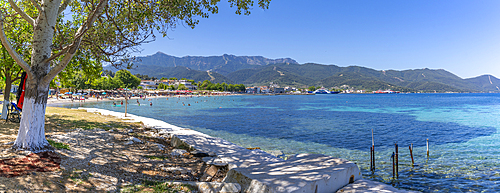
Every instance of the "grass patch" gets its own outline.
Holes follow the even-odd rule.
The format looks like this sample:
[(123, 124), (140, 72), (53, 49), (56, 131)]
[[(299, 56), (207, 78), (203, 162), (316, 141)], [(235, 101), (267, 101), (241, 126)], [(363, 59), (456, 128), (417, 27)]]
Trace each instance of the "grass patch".
[(169, 158), (168, 156), (153, 156), (145, 155), (144, 157), (154, 160), (165, 160)]
[(137, 122), (136, 123), (124, 122), (120, 119), (115, 117), (86, 112), (85, 110), (81, 110), (69, 109), (57, 107), (47, 107), (46, 114), (46, 132), (66, 132), (74, 129), (81, 128), (87, 130), (98, 128), (106, 130), (115, 129), (121, 129), (134, 128), (141, 127), (141, 123)]
[(182, 184), (183, 185), (172, 184), (165, 182), (153, 181), (147, 180), (143, 180), (143, 183), (138, 185), (129, 185), (122, 189), (122, 192), (156, 192), (160, 193), (167, 192), (165, 193), (184, 192), (190, 192), (198, 190), (197, 188), (190, 185)]
[(65, 149), (70, 150), (70, 148), (68, 144), (61, 143), (53, 141), (54, 140), (47, 139), (47, 140), (52, 147), (59, 149)]

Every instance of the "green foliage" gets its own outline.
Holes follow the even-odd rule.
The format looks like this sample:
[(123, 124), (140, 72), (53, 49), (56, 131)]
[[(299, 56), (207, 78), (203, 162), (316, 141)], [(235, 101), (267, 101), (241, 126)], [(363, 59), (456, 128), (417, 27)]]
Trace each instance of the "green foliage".
[(135, 76), (130, 73), (130, 71), (126, 70), (120, 70), (116, 72), (115, 75), (114, 79), (121, 81), (124, 88), (135, 88), (140, 84), (141, 80)]
[(70, 150), (70, 148), (68, 144), (61, 143), (53, 141), (54, 140), (47, 139), (47, 140), (52, 147), (59, 149), (65, 149)]
[(167, 156), (153, 156), (145, 155), (144, 157), (154, 160), (165, 160), (170, 158)]
[(121, 88), (123, 84), (121, 81), (121, 80), (113, 78), (106, 77), (102, 77), (100, 78), (95, 80), (91, 83), (91, 87), (92, 89), (101, 90), (113, 90), (119, 88)]
[(215, 90), (222, 91), (241, 92), (246, 90), (246, 89), (245, 85), (241, 84), (233, 84), (221, 83), (223, 84), (218, 83), (214, 84), (207, 80), (205, 80), (200, 84), (199, 85), (198, 90)]
[(315, 91), (316, 89), (316, 87), (314, 86), (310, 86), (309, 88), (308, 86), (308, 91)]
[(168, 89), (168, 85), (161, 83), (158, 85), (158, 89), (163, 90), (167, 90)]
[(150, 77), (147, 75), (136, 74), (134, 75), (142, 80), (155, 80), (158, 78), (152, 77)]
[(137, 89), (142, 90), (143, 90), (143, 87), (142, 86), (138, 86)]
[(188, 90), (188, 89), (184, 84), (180, 84), (177, 89), (180, 90)]

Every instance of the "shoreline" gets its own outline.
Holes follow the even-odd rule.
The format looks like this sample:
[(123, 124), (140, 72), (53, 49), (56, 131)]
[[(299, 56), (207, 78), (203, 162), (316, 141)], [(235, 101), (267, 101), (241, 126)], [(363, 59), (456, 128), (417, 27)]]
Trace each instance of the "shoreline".
[[(370, 190), (390, 192), (410, 192), (406, 190), (400, 190), (384, 183), (363, 179), (358, 166), (354, 163), (344, 159), (338, 158), (334, 158), (320, 154), (301, 154), (289, 156), (288, 160), (284, 160), (260, 149), (250, 150), (228, 141), (224, 139), (218, 138), (193, 130), (176, 126), (161, 120), (139, 116), (128, 113), (126, 118), (123, 113), (103, 109), (78, 107), (91, 113), (98, 113), (102, 115), (109, 115), (132, 122), (141, 122), (145, 125), (156, 129), (171, 136), (171, 142), (173, 147), (186, 145), (198, 151), (217, 154), (217, 162), (219, 162), (227, 164), (229, 171), (224, 181), (241, 184), (243, 190), (252, 191), (265, 189), (273, 191), (287, 189), (286, 192), (317, 191), (321, 192), (325, 191), (338, 190), (342, 192), (345, 190), (352, 191), (361, 191)], [(292, 168), (301, 172), (277, 171), (285, 168)], [(276, 180), (289, 182), (284, 184), (276, 184), (270, 183)], [(322, 175), (310, 175), (311, 169)], [(259, 174), (255, 176), (256, 170)]]

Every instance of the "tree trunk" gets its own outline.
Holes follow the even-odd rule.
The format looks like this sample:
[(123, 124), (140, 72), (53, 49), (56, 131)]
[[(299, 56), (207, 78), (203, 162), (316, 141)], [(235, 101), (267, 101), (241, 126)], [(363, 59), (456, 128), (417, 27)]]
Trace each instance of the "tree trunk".
[(16, 150), (27, 150), (35, 153), (54, 150), (45, 138), (45, 132), (44, 128), (45, 118), (45, 113), (48, 95), (50, 80), (44, 79), (50, 71), (50, 64), (47, 60), (51, 55), (51, 48), (57, 16), (58, 10), (61, 0), (43, 0), (41, 4), (45, 14), (39, 14), (35, 22), (34, 28), (32, 49), (31, 66), (31, 73), (28, 73), (25, 88), (25, 95), (23, 109), (20, 126), (17, 138), (12, 148)]
[(5, 74), (5, 83), (4, 96), (4, 100), (3, 104), (2, 113), (0, 118), (3, 119), (7, 119), (8, 104), (10, 103), (10, 92), (12, 83), (11, 78), (12, 77), (8, 74)]
[(33, 78), (28, 77), (25, 88), (25, 96), (22, 114), (21, 119), (20, 127), (17, 138), (12, 148), (16, 150), (26, 150), (35, 153), (46, 151), (50, 151), (55, 150), (49, 144), (45, 137), (44, 122), (45, 124), (45, 113), (47, 101), (48, 93), (48, 85), (41, 82), (41, 80), (37, 80)]

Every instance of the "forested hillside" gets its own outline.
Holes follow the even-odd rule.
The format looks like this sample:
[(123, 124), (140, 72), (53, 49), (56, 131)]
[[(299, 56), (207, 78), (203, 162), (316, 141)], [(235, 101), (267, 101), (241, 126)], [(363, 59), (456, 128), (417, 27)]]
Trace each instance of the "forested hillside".
[(195, 56), (175, 57), (160, 52), (150, 56), (138, 57), (131, 70), (132, 74), (143, 74), (159, 78), (168, 77), (188, 78), (197, 81), (209, 80), (216, 83), (222, 82), (249, 85), (268, 85), (272, 82), (281, 86), (291, 86), (305, 88), (309, 86), (340, 87), (348, 86), (351, 88), (368, 90), (389, 89), (407, 92), (500, 92), (500, 80), (490, 75), (485, 75), (473, 78), (463, 79), (443, 69), (416, 69), (399, 71), (395, 70), (378, 70), (357, 66), (341, 67), (334, 65), (326, 65), (310, 63), (299, 64), (294, 60), (289, 58), (275, 59), (270, 59), (259, 56), (240, 56), (228, 55), (204, 57)]

